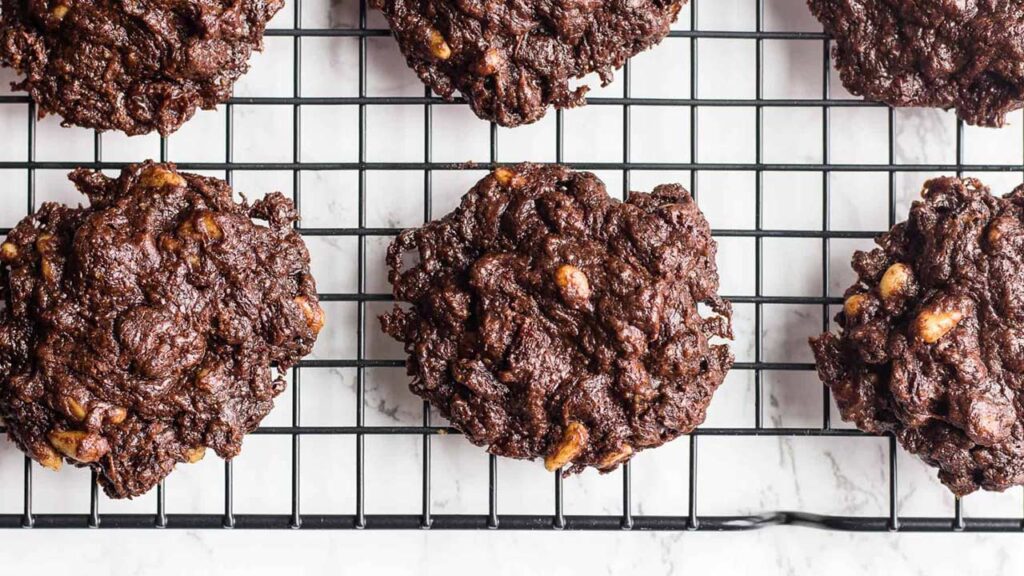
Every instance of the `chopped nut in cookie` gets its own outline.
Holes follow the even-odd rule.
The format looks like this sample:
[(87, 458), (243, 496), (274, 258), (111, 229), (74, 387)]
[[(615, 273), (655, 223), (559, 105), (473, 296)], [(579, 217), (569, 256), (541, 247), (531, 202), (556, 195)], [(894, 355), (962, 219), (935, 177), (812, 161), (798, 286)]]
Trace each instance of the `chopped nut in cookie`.
[(294, 297), (294, 302), (298, 304), (306, 320), (308, 326), (314, 334), (318, 334), (324, 325), (325, 321), (325, 315), (323, 309), (315, 302), (304, 296)]
[(440, 60), (446, 60), (451, 57), (451, 49), (440, 32), (433, 30), (429, 32), (428, 38), (428, 42), (431, 54), (436, 58)]
[(191, 448), (186, 451), (186, 461), (189, 463), (196, 463), (204, 459), (206, 454), (206, 450), (205, 446), (199, 446), (201, 447)]
[(545, 462), (545, 468), (549, 471), (555, 471), (570, 463), (575, 458), (584, 450), (589, 439), (589, 434), (585, 426), (578, 422), (573, 421), (568, 424), (563, 434), (561, 441), (554, 447), (553, 452), (546, 457)]
[(850, 317), (855, 316), (863, 310), (867, 302), (869, 297), (861, 292), (847, 297), (844, 303), (844, 313)]
[(555, 271), (555, 280), (557, 285), (560, 289), (562, 295), (566, 302), (576, 304), (588, 300), (591, 296), (591, 291), (589, 282), (586, 275), (577, 267), (570, 265), (562, 265)]
[(880, 281), (879, 286), (879, 292), (884, 301), (890, 302), (910, 296), (914, 288), (914, 280), (913, 273), (908, 265), (901, 263), (895, 263), (887, 269)]
[(925, 343), (932, 344), (937, 342), (960, 323), (965, 314), (960, 310), (952, 310), (927, 308), (917, 315), (915, 322), (915, 332)]
[(510, 169), (506, 167), (499, 167), (494, 170), (493, 174), (496, 180), (503, 186), (507, 186), (511, 184), (516, 174)]
[(54, 429), (48, 435), (50, 442), (56, 449), (66, 457), (78, 462), (87, 463), (96, 462), (109, 451), (110, 447), (106, 439), (98, 434), (79, 430), (58, 430)]
[(167, 186), (172, 186), (177, 187), (187, 185), (185, 180), (180, 174), (161, 166), (155, 165), (140, 175), (140, 183), (144, 186), (155, 188)]
[(16, 244), (9, 242), (0, 243), (0, 260), (7, 262), (11, 262), (17, 258), (19, 254), (19, 250)]
[(58, 471), (62, 468), (63, 462), (63, 457), (50, 446), (44, 446), (40, 448), (36, 447), (33, 451), (33, 454), (37, 462), (44, 467), (54, 471)]
[(632, 447), (628, 445), (624, 445), (619, 448), (609, 453), (599, 462), (598, 467), (599, 469), (604, 470), (613, 469), (619, 464), (625, 461), (632, 455), (633, 451)]

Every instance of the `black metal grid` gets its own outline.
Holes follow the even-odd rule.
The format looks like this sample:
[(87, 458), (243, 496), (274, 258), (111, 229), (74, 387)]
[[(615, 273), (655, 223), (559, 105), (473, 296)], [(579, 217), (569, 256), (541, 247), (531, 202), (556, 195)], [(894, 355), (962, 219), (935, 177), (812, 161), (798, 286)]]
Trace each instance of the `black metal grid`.
[[(754, 296), (727, 296), (731, 301), (756, 307), (754, 361), (735, 364), (735, 370), (754, 371), (755, 423), (752, 428), (701, 428), (689, 437), (689, 469), (687, 514), (676, 516), (633, 515), (630, 465), (622, 468), (622, 514), (577, 516), (564, 514), (561, 476), (554, 474), (554, 508), (549, 515), (499, 515), (497, 458), (489, 456), (488, 514), (442, 515), (431, 511), (431, 440), (434, 435), (457, 431), (431, 424), (429, 405), (423, 404), (422, 426), (365, 426), (365, 369), (379, 367), (401, 367), (403, 362), (366, 359), (367, 302), (390, 301), (390, 294), (369, 293), (366, 288), (366, 238), (396, 235), (397, 229), (367, 227), (366, 172), (372, 170), (419, 170), (424, 172), (424, 220), (432, 219), (432, 171), (460, 169), (458, 165), (432, 161), (432, 108), (445, 103), (426, 90), (423, 97), (372, 97), (367, 95), (367, 39), (389, 35), (386, 30), (368, 28), (366, 1), (361, 2), (358, 28), (302, 29), (302, 0), (289, 0), (294, 11), (294, 28), (268, 30), (267, 35), (294, 39), (293, 97), (234, 97), (226, 106), (225, 163), (180, 163), (181, 168), (225, 171), (230, 182), (234, 170), (291, 170), (295, 201), (301, 210), (301, 172), (319, 170), (358, 170), (358, 228), (300, 228), (306, 236), (355, 236), (358, 240), (358, 291), (354, 293), (323, 293), (320, 300), (358, 303), (357, 358), (303, 361), (293, 372), (291, 426), (262, 427), (254, 433), (291, 437), (291, 514), (235, 514), (233, 504), (233, 463), (225, 462), (223, 514), (167, 514), (163, 483), (157, 488), (156, 509), (150, 514), (102, 514), (94, 473), (88, 514), (36, 514), (32, 508), (33, 464), (25, 458), (22, 514), (0, 514), (0, 528), (181, 528), (404, 529), (741, 530), (776, 525), (794, 525), (856, 531), (1024, 531), (1024, 516), (997, 518), (965, 518), (958, 498), (953, 517), (911, 517), (898, 514), (896, 439), (888, 437), (889, 487), (887, 517), (833, 516), (781, 511), (749, 516), (709, 516), (699, 514), (697, 455), (701, 436), (871, 437), (858, 431), (832, 427), (828, 389), (824, 390), (820, 428), (767, 428), (763, 421), (763, 373), (772, 370), (814, 370), (811, 364), (762, 360), (763, 304), (807, 304), (821, 307), (822, 328), (829, 329), (830, 306), (842, 303), (828, 293), (830, 239), (871, 238), (876, 233), (829, 229), (830, 173), (836, 172), (883, 172), (889, 174), (889, 224), (896, 222), (895, 195), (897, 172), (1020, 172), (1023, 166), (969, 165), (964, 162), (964, 125), (958, 123), (955, 164), (895, 164), (894, 111), (888, 110), (888, 164), (834, 164), (830, 162), (830, 110), (838, 107), (879, 105), (830, 97), (830, 41), (822, 33), (765, 31), (765, 0), (755, 0), (757, 13), (755, 30), (701, 30), (698, 24), (699, 6), (709, 0), (691, 0), (690, 29), (671, 32), (670, 36), (690, 40), (690, 96), (686, 98), (631, 98), (629, 63), (620, 73), (623, 97), (589, 99), (589, 106), (622, 106), (623, 152), (622, 162), (571, 163), (577, 169), (621, 170), (624, 194), (629, 192), (631, 171), (654, 170), (683, 170), (692, 172), (691, 191), (697, 197), (701, 172), (740, 171), (756, 173), (755, 229), (717, 229), (714, 236), (755, 239), (756, 290)], [(366, 435), (419, 435), (422, 439), (422, 512), (417, 515), (372, 515), (365, 512), (365, 440)], [(342, 435), (356, 438), (354, 515), (304, 515), (300, 508), (300, 443), (304, 435)], [(293, 161), (273, 163), (239, 163), (233, 161), (233, 105), (290, 105), (293, 110)], [(359, 38), (359, 91), (356, 97), (303, 97), (301, 93), (302, 38), (341, 36)], [(698, 49), (703, 39), (742, 39), (756, 42), (756, 99), (701, 99), (698, 88)], [(818, 297), (768, 296), (763, 294), (763, 242), (765, 238), (810, 238), (822, 241), (822, 286)], [(822, 230), (767, 230), (763, 220), (763, 174), (777, 171), (822, 173)], [(689, 106), (691, 161), (683, 163), (636, 163), (630, 159), (631, 111), (634, 106)], [(766, 40), (801, 40), (821, 42), (822, 87), (820, 99), (766, 99), (764, 95), (764, 44)], [(359, 161), (340, 163), (306, 163), (301, 160), (301, 112), (302, 106), (356, 105), (359, 112)], [(422, 162), (366, 162), (367, 107), (375, 105), (423, 106), (425, 132)], [(299, 401), (302, 368), (355, 368), (357, 401), (355, 426), (302, 426)], [(822, 115), (822, 164), (764, 163), (764, 108), (820, 108)], [(756, 156), (753, 163), (702, 163), (697, 160), (699, 109), (713, 107), (743, 107), (756, 109)], [(27, 208), (31, 214), (36, 198), (37, 169), (118, 168), (124, 164), (103, 161), (102, 138), (95, 134), (93, 163), (36, 162), (36, 109), (26, 96), (0, 96), (0, 103), (28, 103), (27, 162), (0, 162), (0, 168), (28, 171)], [(563, 162), (563, 114), (556, 112), (556, 161)], [(498, 158), (498, 130), (490, 126), (490, 165)], [(161, 140), (160, 159), (167, 159), (167, 140)]]

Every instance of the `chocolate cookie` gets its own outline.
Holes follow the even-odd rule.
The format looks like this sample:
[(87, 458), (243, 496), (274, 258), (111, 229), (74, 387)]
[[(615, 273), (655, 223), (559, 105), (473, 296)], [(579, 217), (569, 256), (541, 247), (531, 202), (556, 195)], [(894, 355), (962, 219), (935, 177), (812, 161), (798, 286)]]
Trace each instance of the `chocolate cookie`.
[(179, 128), (198, 108), (211, 109), (230, 97), (234, 83), (247, 69), (252, 48), (261, 49), (265, 24), (283, 5), (283, 0), (240, 0), (228, 3), (211, 0), (154, 1), (120, 2), (112, 0), (0, 0), (0, 61), (26, 77), (13, 88), (29, 92), (38, 105), (40, 114), (53, 113), (63, 117), (65, 125), (76, 125), (100, 130), (117, 129), (134, 136), (156, 130), (165, 136)]
[[(59, 469), (63, 460), (95, 470), (106, 493), (115, 498), (140, 496), (168, 475), (177, 463), (198, 461), (209, 446), (225, 459), (238, 455), (244, 435), (256, 428), (286, 384), (280, 374), (309, 352), (324, 321), (303, 240), (291, 225), (296, 218), (292, 203), (277, 192), (251, 205), (236, 203), (225, 181), (177, 172), (173, 165), (148, 163), (127, 167), (116, 180), (95, 172), (78, 169), (69, 176), (92, 203), (87, 209), (49, 203), (17, 225), (0, 248), (0, 284), (7, 307), (0, 314), (0, 409), (10, 437), (34, 459), (47, 468)], [(257, 225), (251, 218), (267, 220), (269, 226)]]
[[(527, 459), (544, 457), (547, 469), (577, 472), (589, 466), (608, 472), (642, 449), (656, 447), (692, 430), (703, 421), (708, 404), (734, 360), (725, 345), (710, 343), (713, 337), (731, 337), (731, 306), (717, 296), (718, 278), (715, 262), (716, 245), (697, 205), (680, 185), (661, 185), (650, 193), (632, 193), (627, 203), (613, 200), (595, 175), (558, 166), (525, 165), (499, 169), (479, 182), (454, 212), (419, 229), (404, 231), (390, 246), (387, 257), (395, 299), (413, 304), (406, 312), (399, 307), (381, 318), (384, 331), (405, 344), (412, 391), (428, 400), (471, 440), (494, 454)], [(407, 269), (402, 264), (411, 251), (419, 261)], [(717, 313), (705, 318), (697, 311), (700, 303)]]
[(996, 198), (976, 179), (939, 178), (925, 183), (924, 200), (913, 203), (909, 219), (877, 238), (878, 249), (855, 253), (852, 264), (860, 280), (846, 292), (843, 310), (836, 318), (841, 334), (825, 334), (812, 340), (820, 377), (830, 386), (843, 417), (869, 433), (893, 432), (904, 447), (939, 469), (939, 478), (956, 494), (963, 495), (979, 489), (1001, 490), (1024, 482), (1024, 224), (1024, 184), (1003, 198)]
[(808, 0), (811, 10), (835, 40), (834, 56), (844, 84), (851, 93), (894, 106), (923, 106), (955, 109), (966, 122), (983, 126), (1003, 126), (1006, 114), (1021, 107), (1024, 94), (1024, 5), (1018, 2), (965, 2), (961, 0), (937, 0), (906, 2), (890, 0)]
[(587, 86), (572, 88), (570, 82), (596, 71), (605, 85), (611, 81), (613, 69), (621, 67), (628, 58), (662, 41), (686, 0), (616, 0), (607, 2), (595, 0), (534, 0), (507, 2), (485, 0), (370, 0), (371, 5), (383, 11), (408, 63), (433, 91), (449, 100), (457, 89), (469, 102), (478, 117), (509, 127), (535, 122), (544, 115), (549, 104), (563, 109), (583, 104)]

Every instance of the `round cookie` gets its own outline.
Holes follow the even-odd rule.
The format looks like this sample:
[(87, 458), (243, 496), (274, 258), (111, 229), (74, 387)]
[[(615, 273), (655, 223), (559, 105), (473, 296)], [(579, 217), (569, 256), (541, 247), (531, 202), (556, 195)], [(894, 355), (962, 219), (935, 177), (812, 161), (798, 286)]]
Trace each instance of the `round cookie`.
[(10, 437), (31, 457), (47, 468), (59, 469), (63, 460), (95, 470), (107, 494), (115, 498), (140, 496), (166, 477), (177, 463), (198, 461), (209, 446), (225, 459), (238, 455), (244, 434), (255, 429), (286, 385), (281, 373), (310, 351), (323, 321), (304, 241), (291, 225), (297, 217), (291, 202), (278, 192), (250, 205), (233, 201), (231, 188), (223, 181), (178, 172), (173, 165), (148, 163), (127, 167), (116, 180), (81, 168), (69, 176), (92, 203), (87, 209), (47, 203), (16, 226), (0, 246), (0, 284), (7, 307), (0, 313), (0, 409)]
[(1002, 198), (993, 197), (986, 186), (974, 179), (939, 178), (925, 183), (922, 200), (913, 204), (909, 219), (876, 239), (879, 247), (869, 252), (856, 252), (852, 262), (859, 281), (846, 291), (843, 310), (835, 317), (842, 331), (811, 339), (820, 376), (831, 389), (844, 419), (871, 433), (893, 432), (903, 446), (940, 470), (938, 478), (959, 496), (979, 489), (1000, 490), (1024, 483), (1024, 210), (1024, 185)]
[(432, 90), (448, 100), (459, 90), (479, 117), (509, 127), (532, 123), (543, 117), (549, 105), (565, 109), (583, 104), (587, 86), (571, 87), (573, 81), (596, 71), (605, 85), (611, 81), (613, 69), (621, 67), (628, 58), (662, 41), (686, 0), (599, 1), (595, 0), (531, 0), (519, 2), (501, 2), (493, 0), (371, 0), (371, 5), (383, 11), (409, 65)]
[(933, 0), (917, 2), (904, 2), (889, 0), (807, 0), (811, 10), (835, 40), (834, 55), (844, 86), (854, 94), (895, 106), (920, 106), (956, 109), (958, 115), (968, 123), (983, 126), (1002, 126), (1008, 113), (1021, 107), (1024, 94), (1024, 6), (1019, 2), (981, 2), (957, 0)]
[(230, 98), (234, 82), (247, 71), (251, 50), (262, 48), (262, 37), (266, 23), (283, 5), (283, 0), (241, 0), (231, 3), (203, 0), (119, 2), (112, 0), (0, 0), (0, 61), (26, 77), (13, 88), (28, 91), (42, 114), (59, 114), (67, 125), (76, 125), (99, 130), (118, 129), (132, 136), (157, 130), (164, 136), (175, 131), (194, 114), (196, 108), (211, 109)]
[[(385, 332), (404, 343), (413, 392), (429, 401), (474, 443), (498, 455), (527, 459), (543, 457), (548, 470), (582, 471), (587, 466), (610, 471), (641, 450), (655, 447), (693, 430), (704, 418), (707, 406), (734, 360), (725, 345), (710, 342), (715, 337), (731, 337), (731, 305), (717, 296), (716, 246), (704, 217), (687, 192), (679, 185), (661, 185), (650, 193), (632, 193), (626, 203), (610, 198), (602, 182), (592, 174), (557, 166), (524, 165), (499, 169), (479, 182), (452, 213), (421, 228), (405, 231), (390, 246), (387, 258), (395, 299), (413, 304), (407, 311), (398, 306), (380, 319)], [(713, 314), (703, 318), (697, 308), (704, 303)]]

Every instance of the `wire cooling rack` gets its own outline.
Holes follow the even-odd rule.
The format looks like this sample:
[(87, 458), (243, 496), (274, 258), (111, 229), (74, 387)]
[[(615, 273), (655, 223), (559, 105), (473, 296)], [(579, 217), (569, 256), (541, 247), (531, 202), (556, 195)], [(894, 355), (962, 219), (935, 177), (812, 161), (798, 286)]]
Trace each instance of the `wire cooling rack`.
[[(358, 26), (339, 28), (302, 28), (302, 0), (289, 0), (295, 23), (289, 28), (268, 30), (267, 37), (293, 40), (292, 96), (238, 96), (225, 106), (225, 162), (180, 162), (180, 168), (224, 172), (230, 181), (238, 171), (273, 170), (291, 173), (295, 202), (302, 208), (302, 171), (351, 171), (358, 174), (358, 216), (356, 227), (301, 228), (305, 237), (354, 237), (358, 245), (357, 270), (358, 290), (320, 294), (322, 301), (354, 304), (358, 308), (355, 357), (304, 360), (292, 373), (290, 425), (261, 427), (255, 434), (290, 438), (290, 513), (266, 514), (236, 513), (234, 463), (223, 464), (223, 512), (168, 514), (164, 484), (156, 488), (155, 509), (147, 513), (100, 513), (101, 497), (93, 477), (88, 513), (34, 513), (34, 464), (25, 458), (21, 513), (0, 513), (0, 528), (183, 528), (404, 529), (739, 530), (784, 524), (857, 531), (1024, 531), (1024, 517), (966, 518), (959, 499), (950, 518), (899, 514), (897, 444), (887, 437), (887, 515), (855, 516), (782, 511), (748, 515), (702, 515), (698, 487), (702, 477), (697, 452), (707, 437), (865, 437), (861, 432), (834, 425), (828, 391), (823, 389), (820, 422), (817, 426), (773, 427), (766, 422), (764, 380), (771, 371), (812, 372), (811, 363), (765, 359), (763, 330), (765, 305), (808, 305), (820, 309), (822, 330), (829, 330), (831, 311), (842, 299), (829, 295), (830, 240), (872, 238), (877, 231), (830, 230), (831, 173), (881, 172), (888, 174), (888, 224), (897, 222), (897, 172), (1021, 172), (1022, 166), (965, 164), (963, 123), (957, 124), (955, 164), (896, 164), (895, 112), (871, 103), (830, 97), (830, 40), (819, 32), (782, 32), (765, 30), (765, 4), (776, 0), (748, 0), (756, 5), (756, 25), (750, 30), (701, 29), (699, 11), (709, 0), (689, 0), (689, 29), (675, 30), (669, 36), (689, 44), (689, 97), (669, 98), (631, 97), (629, 63), (618, 74), (622, 96), (590, 98), (589, 105), (621, 108), (622, 161), (571, 163), (575, 168), (621, 172), (623, 192), (630, 190), (631, 174), (637, 171), (685, 171), (691, 174), (690, 188), (696, 197), (702, 193), (701, 174), (738, 171), (755, 175), (755, 218), (752, 229), (716, 229), (716, 238), (749, 238), (754, 244), (755, 289), (753, 295), (725, 295), (735, 303), (753, 307), (753, 360), (737, 363), (734, 370), (753, 374), (754, 421), (751, 427), (703, 427), (688, 437), (688, 475), (678, 486), (687, 493), (688, 512), (674, 515), (634, 514), (634, 492), (630, 465), (615, 473), (621, 478), (621, 514), (579, 515), (565, 513), (563, 479), (556, 474), (552, 477), (553, 508), (546, 514), (499, 514), (499, 460), (489, 455), (486, 514), (435, 514), (432, 504), (432, 444), (439, 435), (458, 432), (432, 423), (430, 407), (424, 404), (421, 425), (368, 426), (366, 422), (367, 369), (403, 367), (403, 361), (370, 359), (367, 354), (367, 331), (377, 329), (367, 303), (389, 303), (391, 296), (367, 289), (367, 241), (396, 235), (397, 227), (369, 227), (367, 215), (367, 171), (422, 171), (424, 220), (432, 219), (433, 174), (460, 168), (457, 164), (433, 161), (433, 111), (447, 104), (425, 90), (423, 97), (367, 95), (368, 39), (388, 36), (387, 30), (369, 27), (365, 2), (359, 7)], [(366, 503), (366, 437), (375, 435), (401, 435), (421, 439), (420, 512), (407, 514), (368, 514)], [(303, 513), (300, 491), (303, 469), (301, 441), (314, 434), (354, 438), (354, 514)], [(358, 40), (358, 95), (340, 97), (302, 96), (302, 40), (319, 37), (348, 37)], [(235, 162), (234, 106), (290, 106), (293, 116), (293, 145), (291, 162)], [(699, 48), (708, 40), (743, 40), (755, 43), (755, 99), (706, 98), (698, 88)], [(818, 296), (766, 295), (764, 288), (764, 242), (777, 237), (821, 241), (821, 288)], [(822, 230), (771, 229), (765, 225), (765, 174), (786, 173), (821, 173)], [(661, 106), (688, 109), (690, 162), (631, 162), (631, 120), (634, 109)], [(818, 98), (767, 98), (765, 90), (765, 42), (793, 39), (820, 45), (821, 86)], [(358, 109), (358, 159), (354, 162), (304, 162), (300, 145), (303, 107), (345, 106)], [(372, 162), (367, 160), (367, 111), (381, 105), (422, 107), (424, 127), (422, 162)], [(876, 107), (888, 114), (887, 160), (881, 164), (832, 164), (832, 110), (851, 107)], [(354, 426), (301, 425), (302, 373), (311, 368), (351, 369), (355, 374), (356, 413)], [(756, 147), (753, 161), (721, 163), (699, 162), (699, 110), (742, 107), (754, 109)], [(766, 162), (765, 110), (820, 110), (820, 162), (791, 164)], [(115, 170), (124, 163), (104, 161), (102, 136), (95, 134), (93, 162), (37, 161), (37, 110), (24, 95), (0, 96), (0, 104), (24, 104), (27, 108), (27, 160), (0, 162), (0, 168), (27, 172), (27, 211), (37, 206), (36, 173), (42, 170), (67, 170), (80, 166)], [(555, 161), (563, 162), (566, 130), (562, 112), (555, 114)], [(498, 127), (490, 126), (490, 166), (498, 161)], [(168, 159), (168, 141), (160, 140), (160, 160)]]

